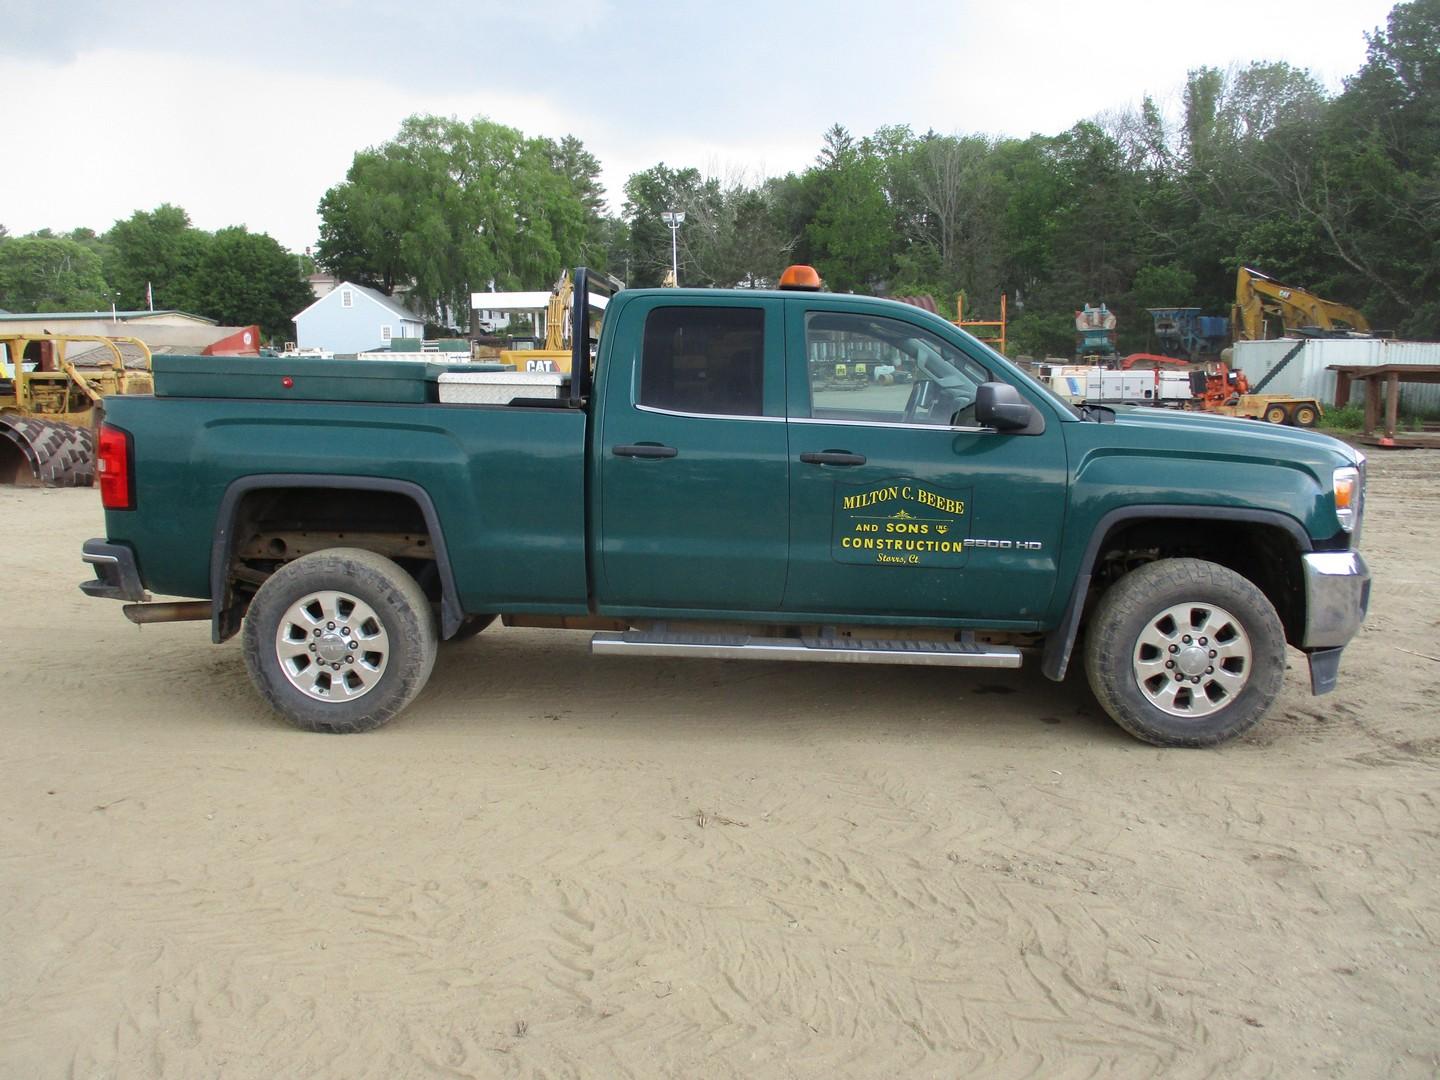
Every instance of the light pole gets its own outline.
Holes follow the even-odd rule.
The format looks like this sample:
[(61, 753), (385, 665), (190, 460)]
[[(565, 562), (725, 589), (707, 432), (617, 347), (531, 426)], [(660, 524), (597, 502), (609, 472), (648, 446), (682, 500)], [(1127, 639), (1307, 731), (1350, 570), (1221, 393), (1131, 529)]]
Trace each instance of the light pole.
[(672, 235), (672, 278), (678, 288), (678, 251), (677, 247), (678, 227), (685, 222), (685, 212), (664, 211), (661, 216), (665, 224), (670, 228)]

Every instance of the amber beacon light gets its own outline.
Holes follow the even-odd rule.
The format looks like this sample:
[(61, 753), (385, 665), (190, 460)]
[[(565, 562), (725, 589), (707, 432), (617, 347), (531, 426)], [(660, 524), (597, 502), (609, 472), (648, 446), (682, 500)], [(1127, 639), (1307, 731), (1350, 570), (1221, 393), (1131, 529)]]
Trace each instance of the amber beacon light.
[(814, 291), (819, 291), (821, 287), (821, 280), (817, 271), (811, 265), (797, 264), (786, 268), (779, 280), (779, 288), (783, 290)]

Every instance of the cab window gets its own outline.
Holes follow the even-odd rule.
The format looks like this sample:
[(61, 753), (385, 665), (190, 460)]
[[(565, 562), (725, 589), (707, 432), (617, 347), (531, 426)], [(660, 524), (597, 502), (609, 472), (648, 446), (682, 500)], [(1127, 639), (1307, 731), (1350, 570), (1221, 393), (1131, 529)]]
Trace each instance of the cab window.
[(764, 312), (761, 308), (695, 307), (667, 307), (653, 309), (645, 321), (638, 404), (677, 412), (719, 415), (756, 416), (763, 414), (764, 336)]
[(949, 426), (973, 426), (976, 387), (994, 377), (989, 370), (940, 337), (901, 320), (850, 313), (809, 312), (806, 316), (806, 346), (811, 418)]

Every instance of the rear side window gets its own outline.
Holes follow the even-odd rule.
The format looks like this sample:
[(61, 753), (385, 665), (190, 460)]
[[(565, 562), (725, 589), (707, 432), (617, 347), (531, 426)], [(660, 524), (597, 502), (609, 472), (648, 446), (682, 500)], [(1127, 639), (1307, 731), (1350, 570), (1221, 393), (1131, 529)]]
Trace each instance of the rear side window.
[(754, 416), (763, 414), (764, 336), (764, 311), (758, 308), (704, 307), (662, 307), (649, 312), (644, 329), (639, 404), (678, 412), (724, 415)]

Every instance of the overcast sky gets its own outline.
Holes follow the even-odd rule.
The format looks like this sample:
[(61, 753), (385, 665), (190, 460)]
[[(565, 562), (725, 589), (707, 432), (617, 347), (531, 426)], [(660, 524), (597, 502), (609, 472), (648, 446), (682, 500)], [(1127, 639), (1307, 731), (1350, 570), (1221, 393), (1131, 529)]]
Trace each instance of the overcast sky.
[(616, 210), (626, 176), (661, 161), (719, 173), (782, 174), (812, 161), (825, 129), (838, 121), (860, 135), (894, 122), (947, 133), (1052, 134), (1099, 113), (1136, 104), (1147, 91), (1173, 109), (1189, 68), (1278, 59), (1306, 68), (1334, 89), (1364, 62), (1366, 32), (1383, 26), (1391, 0), (1308, 0), (1300, 5), (1227, 0), (1180, 4), (1154, 0), (1058, 0), (869, 2), (584, 2), (571, 5), (503, 0), (435, 0), (407, 5), (377, 0), (185, 0), (0, 0), (0, 222), (15, 235), (43, 227), (107, 229), (116, 219), (167, 201), (183, 206), (203, 229), (242, 223), (298, 251), (316, 240), (320, 195), (343, 178), (355, 150), (387, 141), (411, 112), (488, 117), (531, 134), (576, 134), (601, 161)]

